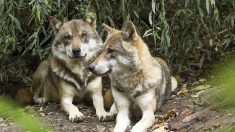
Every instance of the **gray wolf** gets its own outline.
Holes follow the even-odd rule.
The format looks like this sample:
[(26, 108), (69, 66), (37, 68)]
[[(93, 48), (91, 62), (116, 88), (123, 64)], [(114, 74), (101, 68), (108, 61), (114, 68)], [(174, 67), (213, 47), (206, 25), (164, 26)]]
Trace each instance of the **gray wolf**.
[(140, 109), (142, 113), (142, 118), (132, 127), (131, 132), (142, 132), (147, 130), (151, 126), (152, 126), (155, 120), (154, 112), (160, 108), (164, 101), (170, 95), (171, 91), (177, 87), (177, 83), (173, 76), (171, 77), (170, 71), (165, 61), (159, 58), (155, 58), (151, 56), (150, 52), (146, 44), (141, 37), (137, 33), (135, 25), (129, 21), (125, 29), (123, 30), (118, 30), (110, 27), (104, 24), (105, 29), (108, 31), (108, 36), (104, 43), (105, 47), (101, 54), (97, 57), (95, 61), (89, 65), (89, 69), (94, 73), (101, 76), (105, 75), (109, 75), (111, 80), (111, 87), (115, 105), (117, 110), (116, 124), (113, 132), (124, 132), (130, 123), (129, 114), (136, 112), (134, 111), (129, 111), (132, 104), (137, 105)]
[(87, 68), (90, 62), (98, 53), (103, 47), (103, 43), (96, 30), (96, 22), (95, 18), (91, 18), (86, 20), (79, 19), (63, 22), (59, 20), (54, 17), (50, 17), (49, 20), (50, 24), (54, 31), (55, 37), (53, 43), (51, 47), (52, 51), (52, 55), (50, 60), (46, 60), (42, 62), (34, 73), (31, 87), (31, 91), (33, 94), (33, 98), (34, 102), (39, 104), (53, 101), (60, 102), (61, 106), (64, 111), (68, 113), (69, 117), (69, 121), (75, 122), (76, 121), (83, 121), (84, 116), (79, 110), (73, 103), (75, 97), (81, 99), (86, 95), (91, 96), (92, 101), (96, 111), (97, 117), (102, 121), (108, 119), (110, 114), (104, 110), (104, 106), (103, 102), (101, 77), (95, 75), (90, 72)]

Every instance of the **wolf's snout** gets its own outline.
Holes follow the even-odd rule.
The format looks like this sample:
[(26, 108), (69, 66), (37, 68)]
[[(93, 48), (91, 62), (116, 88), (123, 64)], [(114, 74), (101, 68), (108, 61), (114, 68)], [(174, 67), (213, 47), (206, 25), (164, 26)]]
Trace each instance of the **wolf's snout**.
[(80, 55), (81, 49), (79, 48), (73, 48), (72, 51), (74, 55)]
[(88, 67), (89, 70), (92, 71), (95, 69), (95, 64), (90, 64)]

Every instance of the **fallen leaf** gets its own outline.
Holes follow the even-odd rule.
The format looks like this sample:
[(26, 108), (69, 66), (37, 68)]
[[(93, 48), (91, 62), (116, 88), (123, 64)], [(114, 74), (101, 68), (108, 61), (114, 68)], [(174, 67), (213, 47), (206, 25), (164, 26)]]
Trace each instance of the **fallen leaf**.
[(189, 90), (187, 88), (187, 84), (184, 84), (179, 92), (177, 92), (177, 95), (181, 94), (185, 94), (188, 93)]
[(175, 109), (172, 110), (167, 112), (164, 116), (160, 117), (159, 117), (158, 121), (161, 122), (168, 122), (174, 118), (177, 117), (177, 114)]
[(167, 130), (165, 126), (162, 126), (154, 130), (152, 131), (154, 132), (169, 132), (168, 128)]
[(152, 126), (150, 130), (149, 128), (149, 132), (168, 132), (169, 127), (168, 123), (164, 123), (166, 122), (162, 123), (157, 123)]

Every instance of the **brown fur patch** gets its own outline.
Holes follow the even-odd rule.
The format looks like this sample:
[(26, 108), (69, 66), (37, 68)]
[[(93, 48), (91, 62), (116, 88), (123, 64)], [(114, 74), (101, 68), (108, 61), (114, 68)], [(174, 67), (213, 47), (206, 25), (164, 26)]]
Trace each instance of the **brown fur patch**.
[(106, 55), (105, 54), (101, 54), (93, 63), (94, 64), (96, 64), (100, 61), (107, 59)]
[(76, 38), (74, 38), (71, 42), (72, 48), (80, 48), (81, 46), (81, 40)]
[(111, 89), (109, 89), (105, 92), (104, 97), (104, 106), (106, 110), (109, 110), (112, 105), (114, 101), (112, 94), (112, 93)]
[(15, 100), (19, 103), (23, 105), (28, 105), (33, 104), (33, 97), (32, 93), (31, 93), (29, 88), (27, 87), (28, 88), (23, 88), (18, 91), (15, 97)]
[(144, 43), (142, 39), (138, 34), (136, 38), (133, 42), (134, 44), (134, 45), (138, 51), (138, 55), (140, 59), (141, 58), (143, 49), (144, 44), (143, 46), (143, 42)]

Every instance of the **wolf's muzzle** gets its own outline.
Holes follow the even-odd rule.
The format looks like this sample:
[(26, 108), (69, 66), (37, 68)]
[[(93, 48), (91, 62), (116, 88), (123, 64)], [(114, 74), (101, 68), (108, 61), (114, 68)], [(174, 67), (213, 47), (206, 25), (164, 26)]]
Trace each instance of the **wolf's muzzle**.
[(73, 47), (72, 52), (75, 56), (79, 56), (81, 51), (81, 49), (79, 48), (74, 48)]

